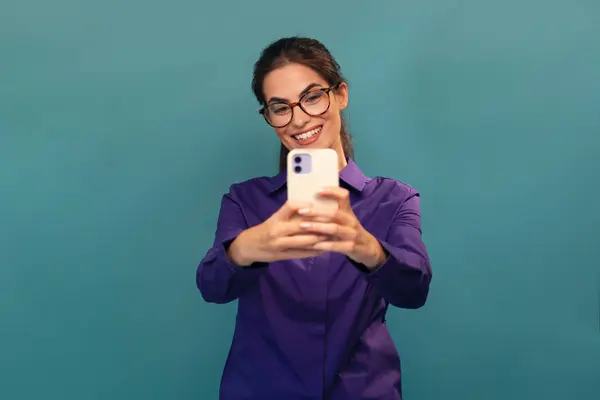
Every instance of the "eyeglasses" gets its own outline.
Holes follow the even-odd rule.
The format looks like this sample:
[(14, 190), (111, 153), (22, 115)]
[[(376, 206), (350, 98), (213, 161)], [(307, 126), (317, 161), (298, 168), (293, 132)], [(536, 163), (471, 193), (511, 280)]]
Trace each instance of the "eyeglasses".
[(310, 116), (318, 116), (324, 114), (329, 109), (330, 103), (329, 93), (336, 87), (332, 86), (327, 88), (314, 89), (304, 94), (298, 101), (293, 103), (281, 101), (270, 103), (259, 110), (268, 124), (276, 128), (281, 128), (287, 125), (292, 121), (294, 108), (297, 106), (303, 111)]

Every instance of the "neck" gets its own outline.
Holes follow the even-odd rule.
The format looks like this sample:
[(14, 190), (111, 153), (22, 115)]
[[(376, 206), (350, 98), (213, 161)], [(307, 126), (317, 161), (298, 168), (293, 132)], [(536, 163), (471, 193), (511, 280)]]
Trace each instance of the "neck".
[(340, 171), (344, 168), (346, 167), (347, 163), (344, 151), (342, 145), (340, 141), (339, 141), (333, 146), (333, 150), (335, 150), (338, 155), (338, 166)]
[(339, 169), (340, 171), (346, 167), (347, 166), (347, 162), (345, 157), (343, 153), (342, 154), (338, 154), (339, 162)]

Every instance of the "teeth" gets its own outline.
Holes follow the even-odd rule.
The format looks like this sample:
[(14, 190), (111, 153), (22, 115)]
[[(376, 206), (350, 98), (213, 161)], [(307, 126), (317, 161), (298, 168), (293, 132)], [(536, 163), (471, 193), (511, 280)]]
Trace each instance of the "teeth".
[(321, 127), (319, 127), (313, 130), (297, 135), (292, 136), (297, 140), (306, 140), (310, 138), (316, 134), (321, 130)]

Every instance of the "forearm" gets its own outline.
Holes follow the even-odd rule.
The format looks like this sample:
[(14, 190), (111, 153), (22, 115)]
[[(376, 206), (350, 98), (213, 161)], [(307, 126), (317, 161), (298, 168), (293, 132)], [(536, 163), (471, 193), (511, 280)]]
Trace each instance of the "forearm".
[(230, 244), (227, 250), (227, 258), (236, 266), (242, 268), (250, 267), (255, 264), (260, 263), (259, 257), (256, 253), (255, 247), (251, 244), (257, 241), (253, 241), (253, 235), (256, 236), (252, 227), (241, 232)]
[(367, 270), (367, 278), (390, 304), (402, 308), (418, 308), (424, 305), (428, 296), (432, 273), (428, 253), (421, 237), (418, 197), (414, 196), (399, 209), (386, 237), (376, 238), (372, 236), (371, 243), (375, 250), (370, 253), (376, 255), (372, 259), (377, 261), (370, 264), (364, 263)]
[(394, 306), (401, 308), (415, 309), (423, 306), (426, 302), (428, 296), (431, 278), (432, 276), (428, 261), (423, 259), (417, 255), (411, 253), (394, 247), (386, 243), (382, 243), (382, 247), (385, 251), (387, 255), (386, 260), (380, 265), (370, 270), (367, 274), (367, 278), (379, 291), (384, 299)]
[(217, 233), (213, 244), (197, 267), (196, 280), (198, 289), (206, 302), (223, 304), (237, 299), (247, 290), (251, 289), (257, 282), (258, 278), (267, 264), (265, 263), (253, 262), (247, 251), (252, 246), (248, 244), (248, 229), (238, 207), (228, 196), (224, 196), (218, 222)]
[(221, 246), (215, 246), (209, 251), (198, 267), (197, 272), (197, 285), (205, 301), (220, 304), (227, 303), (237, 299), (246, 290), (252, 287), (256, 282), (263, 271), (267, 264), (246, 261), (243, 249), (243, 243), (237, 242), (237, 238), (229, 243), (225, 243)]

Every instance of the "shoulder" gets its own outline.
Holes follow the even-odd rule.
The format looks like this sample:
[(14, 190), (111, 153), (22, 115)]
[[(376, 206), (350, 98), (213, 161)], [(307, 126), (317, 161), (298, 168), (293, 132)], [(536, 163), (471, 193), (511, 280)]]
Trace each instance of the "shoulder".
[(409, 184), (393, 178), (381, 176), (377, 176), (369, 179), (365, 187), (365, 191), (367, 195), (373, 195), (378, 192), (391, 200), (393, 199), (396, 202), (402, 203), (411, 198), (416, 196), (420, 196), (420, 192)]
[(269, 195), (273, 188), (273, 177), (262, 176), (260, 177), (256, 177), (242, 181), (232, 183), (229, 187), (229, 189), (226, 195), (235, 201), (249, 200), (251, 198), (256, 200), (263, 196), (265, 197)]
[(419, 192), (409, 184), (399, 180), (388, 177), (380, 176), (376, 176), (372, 178), (369, 178), (360, 195), (361, 201), (356, 203), (356, 210), (363, 209), (356, 215), (361, 215), (360, 220), (367, 230), (371, 229), (371, 232), (380, 232), (384, 235), (396, 221), (403, 221), (407, 218), (420, 219), (420, 209)]
[(374, 197), (381, 201), (399, 202), (401, 203), (411, 197), (419, 196), (419, 192), (414, 188), (408, 184), (399, 180), (390, 177), (379, 175), (371, 177), (366, 176), (354, 160), (349, 160), (347, 168), (342, 173), (342, 178), (353, 187), (362, 191), (363, 196)]

